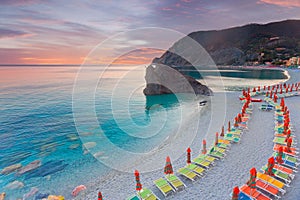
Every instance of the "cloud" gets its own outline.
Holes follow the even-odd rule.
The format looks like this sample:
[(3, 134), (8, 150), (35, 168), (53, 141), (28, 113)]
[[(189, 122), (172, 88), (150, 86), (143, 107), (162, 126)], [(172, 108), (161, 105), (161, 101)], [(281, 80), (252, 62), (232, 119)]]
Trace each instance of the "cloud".
[(290, 7), (288, 8), (296, 7), (300, 7), (300, 0), (260, 0), (256, 3), (262, 4), (260, 3), (271, 4), (283, 7)]
[(15, 30), (6, 29), (0, 28), (0, 39), (9, 38), (24, 37), (32, 35), (32, 34), (21, 31)]
[(0, 5), (9, 6), (19, 6), (30, 5), (34, 4), (39, 3), (42, 1), (40, 0), (1, 0), (0, 3)]

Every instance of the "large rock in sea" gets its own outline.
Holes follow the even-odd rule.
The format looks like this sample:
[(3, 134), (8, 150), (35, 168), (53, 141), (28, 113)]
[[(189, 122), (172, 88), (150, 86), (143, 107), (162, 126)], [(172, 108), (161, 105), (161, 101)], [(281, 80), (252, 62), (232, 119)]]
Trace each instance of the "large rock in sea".
[(145, 75), (146, 83), (146, 87), (143, 91), (145, 95), (154, 95), (178, 93), (193, 93), (203, 95), (212, 95), (213, 93), (208, 87), (202, 84), (196, 80), (192, 77), (183, 74), (177, 70), (169, 66), (161, 64), (156, 64), (156, 63), (148, 66), (146, 70), (146, 77)]

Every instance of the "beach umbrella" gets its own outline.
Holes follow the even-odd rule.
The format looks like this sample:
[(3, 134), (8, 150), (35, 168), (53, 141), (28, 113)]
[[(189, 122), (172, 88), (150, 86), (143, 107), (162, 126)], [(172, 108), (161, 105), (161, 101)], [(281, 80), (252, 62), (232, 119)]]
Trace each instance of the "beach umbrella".
[(203, 144), (202, 154), (206, 154), (207, 153), (206, 146), (206, 140), (204, 138), (202, 142)]
[(274, 97), (274, 102), (277, 103), (277, 100), (278, 98), (275, 92)]
[(240, 191), (238, 186), (237, 186), (235, 187), (234, 187), (232, 195), (232, 200), (238, 200)]
[(266, 97), (270, 96), (269, 95), (269, 91), (266, 92)]
[(292, 86), (290, 89), (290, 92), (294, 91), (293, 90)]
[(268, 86), (268, 90), (270, 90), (270, 86)]
[(164, 173), (168, 175), (173, 174), (173, 170), (172, 165), (170, 159), (170, 158), (168, 155), (166, 159), (166, 164), (164, 169)]
[(191, 150), (189, 147), (187, 150), (187, 164), (190, 164), (191, 162)]
[(260, 86), (259, 85), (257, 90), (260, 92), (261, 88), (260, 90)]
[(293, 152), (291, 150), (291, 146), (293, 141), (291, 137), (287, 140), (287, 144), (286, 151), (290, 153)]
[(236, 116), (235, 118), (234, 122), (235, 120), (234, 127), (238, 127), (238, 118)]
[(247, 89), (248, 94), (250, 94), (250, 88)]
[(231, 130), (231, 125), (229, 120), (228, 125), (228, 132), (232, 131)]
[(215, 145), (218, 145), (218, 135), (219, 135), (217, 131), (215, 134)]
[(266, 86), (264, 85), (263, 89), (264, 87), (264, 90), (266, 90)]
[(270, 157), (268, 160), (267, 169), (265, 170), (265, 174), (272, 176), (274, 176), (273, 170), (275, 163), (274, 157)]
[(283, 156), (283, 147), (281, 146), (280, 145), (276, 158), (277, 163), (282, 164), (283, 162), (282, 158)]
[(270, 98), (274, 97), (273, 96), (273, 91), (271, 91), (270, 94)]
[(256, 187), (256, 176), (257, 172), (255, 168), (252, 168), (250, 171), (250, 178), (248, 182), (247, 181), (247, 185), (252, 189), (255, 189)]
[(136, 181), (136, 190), (138, 191), (142, 190), (142, 185), (140, 181), (140, 178), (138, 170), (135, 170), (135, 173), (134, 173)]
[(286, 137), (285, 142), (287, 142), (290, 137), (291, 133), (291, 130), (290, 129), (286, 131)]
[(103, 200), (102, 193), (100, 192), (98, 192), (98, 200)]
[(280, 106), (283, 107), (285, 106), (285, 103), (284, 98), (281, 98)]
[(224, 137), (224, 126), (222, 126), (222, 128), (220, 136), (223, 137)]
[(254, 92), (256, 92), (256, 88), (254, 86), (253, 91)]

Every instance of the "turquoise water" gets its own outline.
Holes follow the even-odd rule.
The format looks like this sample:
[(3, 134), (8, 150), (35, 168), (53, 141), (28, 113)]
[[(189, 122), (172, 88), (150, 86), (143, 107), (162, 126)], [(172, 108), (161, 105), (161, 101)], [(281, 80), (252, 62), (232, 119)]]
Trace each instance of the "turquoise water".
[[(198, 105), (198, 99), (190, 95), (182, 95), (176, 96), (172, 95), (156, 96), (147, 98), (141, 93), (144, 86), (144, 68), (137, 70), (134, 77), (121, 77), (125, 84), (117, 84), (116, 90), (112, 93), (111, 89), (119, 78), (117, 75), (125, 69), (119, 68), (112, 68), (107, 72), (117, 76), (103, 78), (104, 82), (100, 81), (95, 94), (95, 102), (83, 102), (79, 107), (81, 114), (86, 117), (81, 124), (75, 127), (72, 105), (72, 99), (73, 85), (78, 67), (65, 67), (0, 67), (0, 74), (0, 142), (0, 170), (8, 166), (19, 163), (25, 166), (36, 159), (41, 161), (41, 167), (30, 172), (19, 175), (14, 172), (7, 175), (0, 175), (0, 192), (6, 191), (8, 199), (20, 198), (33, 187), (39, 188), (39, 193), (63, 194), (69, 199), (72, 189), (76, 186), (82, 184), (87, 185), (90, 180), (110, 170), (106, 163), (99, 162), (91, 155), (93, 154), (101, 160), (105, 161), (112, 157), (119, 160), (126, 159), (113, 154), (110, 144), (124, 151), (135, 153), (144, 153), (150, 151), (166, 139), (175, 130), (182, 119), (186, 118), (186, 114), (191, 113)], [(253, 78), (241, 86), (241, 78), (232, 79), (232, 71), (229, 77), (224, 77), (225, 87), (234, 90), (246, 85), (262, 85), (275, 80), (265, 80)], [(88, 103), (94, 103), (99, 126), (90, 125), (90, 113), (85, 108)], [(6, 186), (13, 181), (18, 181), (24, 184), (23, 188), (11, 190)], [(85, 74), (87, 78), (95, 73), (96, 69), (91, 67)], [(77, 133), (78, 129), (83, 134), (79, 138)], [(208, 78), (217, 78), (209, 73)], [(82, 143), (90, 143), (84, 147)], [(86, 147), (90, 150), (91, 154), (87, 152)], [(182, 114), (182, 109), (188, 111)], [(212, 89), (218, 90), (218, 86)], [(108, 139), (109, 143), (104, 138)]]

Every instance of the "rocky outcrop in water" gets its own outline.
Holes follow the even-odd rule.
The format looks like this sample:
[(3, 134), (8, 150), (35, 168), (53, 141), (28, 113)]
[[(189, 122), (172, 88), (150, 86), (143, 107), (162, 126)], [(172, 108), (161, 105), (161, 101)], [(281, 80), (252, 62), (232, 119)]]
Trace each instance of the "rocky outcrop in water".
[(202, 84), (193, 78), (189, 76), (183, 74), (177, 70), (171, 67), (165, 65), (159, 64), (153, 64), (147, 67), (145, 79), (146, 79), (146, 87), (143, 91), (145, 95), (157, 95), (161, 94), (184, 93), (192, 93), (204, 95), (212, 95), (213, 93), (208, 87)]

